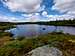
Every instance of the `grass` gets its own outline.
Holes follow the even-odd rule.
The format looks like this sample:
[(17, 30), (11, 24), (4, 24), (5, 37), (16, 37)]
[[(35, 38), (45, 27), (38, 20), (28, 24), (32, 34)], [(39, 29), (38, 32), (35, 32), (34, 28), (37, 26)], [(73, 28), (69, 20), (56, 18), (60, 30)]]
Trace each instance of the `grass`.
[[(11, 38), (7, 38), (9, 39), (5, 42), (4, 41), (5, 44), (0, 47), (0, 56), (21, 56), (36, 48), (41, 46), (48, 45), (56, 47), (60, 49), (60, 50), (65, 51), (65, 53), (67, 53), (68, 48), (71, 48), (72, 46), (71, 44), (73, 44), (73, 47), (75, 47), (74, 45), (75, 43), (72, 42), (72, 39), (74, 41), (75, 40), (75, 36), (74, 35), (70, 35), (61, 33), (50, 33), (48, 34), (39, 36), (36, 38), (24, 39), (26, 38), (19, 40), (21, 39), (17, 39), (13, 40)], [(65, 45), (69, 44), (68, 45), (68, 46)], [(71, 53), (71, 55), (71, 56), (73, 55)], [(70, 41), (70, 45), (69, 43)], [(70, 51), (72, 51), (71, 49)], [(5, 39), (6, 41), (6, 38)], [(59, 44), (60, 44), (60, 45), (59, 46)], [(63, 47), (63, 45), (64, 45), (64, 46)], [(62, 46), (62, 47), (61, 48), (61, 46)], [(64, 48), (64, 49), (63, 50), (63, 48)], [(65, 48), (66, 48), (66, 49), (65, 50)], [(70, 55), (69, 53), (68, 54)], [(70, 46), (71, 46), (71, 47), (70, 47)], [(63, 53), (64, 53), (64, 52), (63, 52)], [(65, 55), (66, 55), (66, 54), (65, 54)]]

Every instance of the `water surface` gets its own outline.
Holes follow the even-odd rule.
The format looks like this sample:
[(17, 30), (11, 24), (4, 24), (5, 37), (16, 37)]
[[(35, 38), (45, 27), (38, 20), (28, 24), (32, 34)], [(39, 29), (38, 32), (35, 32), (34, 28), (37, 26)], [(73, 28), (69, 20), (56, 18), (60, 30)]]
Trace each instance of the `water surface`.
[(61, 26), (56, 26), (44, 25), (30, 24), (26, 24), (24, 25), (17, 25), (16, 28), (11, 29), (10, 31), (13, 35), (14, 33), (14, 37), (20, 36), (23, 37), (23, 36), (27, 37), (36, 36), (44, 34), (50, 33), (54, 31), (64, 31), (62, 32), (67, 33), (75, 35), (75, 27)]

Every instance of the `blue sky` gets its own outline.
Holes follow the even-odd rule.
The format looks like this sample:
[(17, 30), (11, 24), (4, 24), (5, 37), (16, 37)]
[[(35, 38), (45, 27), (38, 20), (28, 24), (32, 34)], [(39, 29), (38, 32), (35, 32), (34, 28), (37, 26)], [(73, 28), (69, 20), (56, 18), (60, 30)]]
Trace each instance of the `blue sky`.
[[(54, 17), (59, 18), (60, 17), (64, 17), (68, 16), (70, 19), (70, 17), (74, 17), (75, 15), (75, 9), (74, 11), (75, 7), (75, 1), (73, 0), (0, 0), (0, 17), (0, 21), (31, 21), (32, 18), (36, 18), (32, 20), (35, 20), (33, 21), (45, 20), (49, 20), (49, 19)], [(3, 17), (4, 20), (1, 19)]]

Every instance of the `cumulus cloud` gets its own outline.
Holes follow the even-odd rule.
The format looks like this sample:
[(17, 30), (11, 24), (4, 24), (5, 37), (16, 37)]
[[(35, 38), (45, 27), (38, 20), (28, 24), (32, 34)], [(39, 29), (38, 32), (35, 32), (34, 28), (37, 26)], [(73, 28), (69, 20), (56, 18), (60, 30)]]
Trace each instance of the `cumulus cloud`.
[(22, 14), (23, 17), (30, 17), (34, 14)]
[(75, 0), (54, 0), (55, 5), (51, 8), (54, 9), (55, 9), (61, 12), (68, 12), (66, 13), (70, 12), (68, 13), (73, 12), (75, 12)]
[(47, 12), (45, 11), (43, 11), (43, 15), (44, 13), (43, 18), (39, 13), (27, 14), (22, 14), (22, 16), (26, 17), (25, 20), (27, 22), (31, 22), (44, 21), (49, 21), (46, 15), (47, 15)]
[(5, 0), (5, 2), (2, 0), (1, 0), (5, 6), (6, 6), (12, 11), (16, 11), (29, 13), (40, 11), (44, 9), (44, 7), (43, 5), (41, 9), (41, 6), (42, 0)]
[(27, 20), (25, 21), (32, 22), (36, 22), (40, 20), (40, 17), (36, 15), (34, 15), (25, 19)]
[(47, 11), (43, 11), (42, 14), (43, 16), (47, 16), (48, 15)]
[(68, 14), (64, 15), (66, 14), (62, 15), (48, 15), (48, 20), (51, 21), (63, 20), (74, 20), (75, 16), (71, 15), (66, 15)]
[(15, 17), (11, 17), (3, 15), (0, 14), (0, 22), (10, 22), (17, 21), (17, 18)]
[(56, 18), (58, 20), (69, 20), (69, 19), (73, 20), (75, 17), (75, 0), (54, 0), (54, 4), (55, 2), (54, 6), (52, 6), (53, 11), (54, 10), (57, 10), (61, 13), (67, 12), (63, 15), (60, 15), (52, 17), (50, 17), (55, 19)]
[(0, 14), (0, 22), (8, 22), (8, 17)]
[(23, 17), (25, 17), (25, 21), (30, 22), (35, 22), (41, 20), (40, 18), (40, 14), (38, 13), (33, 13), (31, 14), (22, 14)]

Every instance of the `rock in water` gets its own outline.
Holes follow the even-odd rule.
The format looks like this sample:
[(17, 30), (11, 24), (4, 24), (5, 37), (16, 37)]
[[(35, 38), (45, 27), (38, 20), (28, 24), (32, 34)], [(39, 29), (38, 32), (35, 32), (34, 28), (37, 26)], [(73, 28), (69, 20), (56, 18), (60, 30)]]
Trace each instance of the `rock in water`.
[(43, 28), (43, 30), (46, 30), (46, 28)]
[(27, 55), (30, 56), (62, 56), (62, 52), (58, 49), (54, 47), (49, 47), (48, 45), (46, 46), (40, 47), (35, 49), (28, 53), (29, 54), (33, 54), (31, 55)]

